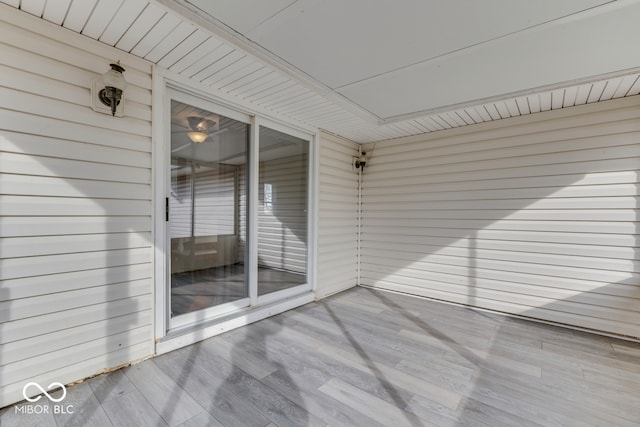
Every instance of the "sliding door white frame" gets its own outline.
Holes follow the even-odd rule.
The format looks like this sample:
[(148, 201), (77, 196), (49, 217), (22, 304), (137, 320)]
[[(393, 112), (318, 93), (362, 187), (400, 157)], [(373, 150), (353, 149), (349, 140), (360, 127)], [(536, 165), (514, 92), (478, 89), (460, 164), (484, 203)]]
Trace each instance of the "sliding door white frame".
[[(154, 248), (154, 271), (155, 295), (154, 328), (156, 340), (156, 353), (162, 353), (281, 312), (314, 300), (315, 280), (316, 275), (317, 207), (318, 152), (316, 130), (293, 125), (274, 118), (256, 114), (247, 109), (208, 92), (206, 88), (197, 88), (174, 73), (156, 68), (154, 73), (153, 90), (153, 142)], [(172, 99), (210, 111), (250, 125), (247, 171), (247, 252), (245, 262), (249, 296), (239, 300), (171, 318), (170, 308), (171, 276), (168, 258), (170, 254), (170, 242), (164, 202), (168, 196), (170, 152), (170, 109)], [(309, 142), (307, 220), (307, 283), (302, 285), (258, 297), (257, 259), (258, 253), (258, 201), (259, 131), (261, 125), (303, 139)]]
[[(307, 208), (307, 260), (306, 283), (278, 291), (258, 296), (257, 300), (257, 304), (267, 304), (305, 292), (315, 290), (314, 274), (312, 274), (314, 263), (315, 250), (312, 250), (314, 241), (311, 236), (316, 234), (310, 231), (316, 222), (314, 204), (315, 193), (312, 193), (312, 187), (311, 183), (315, 182), (314, 176), (316, 168), (311, 166), (315, 163), (311, 160), (316, 158), (313, 153), (314, 141), (314, 135), (294, 129), (290, 127), (264, 117), (256, 117), (254, 121), (255, 127), (256, 137), (259, 137), (260, 127), (264, 127), (293, 136), (305, 141), (309, 144), (309, 158), (307, 162), (307, 200), (306, 204)], [(258, 174), (256, 169), (254, 185), (257, 190), (259, 184), (258, 179)], [(255, 148), (255, 158), (259, 160), (259, 142)], [(258, 201), (256, 193), (255, 207)], [(258, 253), (256, 247), (256, 260)]]

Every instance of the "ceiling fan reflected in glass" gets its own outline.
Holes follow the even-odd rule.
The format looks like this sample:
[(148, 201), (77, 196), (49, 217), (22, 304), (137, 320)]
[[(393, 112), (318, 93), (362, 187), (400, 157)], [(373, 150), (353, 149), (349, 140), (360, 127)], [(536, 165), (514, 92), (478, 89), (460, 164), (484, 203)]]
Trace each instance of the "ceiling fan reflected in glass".
[(179, 122), (175, 122), (171, 125), (178, 128), (182, 128), (185, 130), (173, 131), (172, 134), (186, 134), (190, 141), (177, 147), (172, 148), (171, 152), (177, 152), (187, 147), (193, 143), (198, 144), (202, 144), (211, 137), (226, 132), (227, 128), (220, 129), (219, 116), (209, 116), (205, 117), (195, 116), (189, 116)]
[(187, 131), (187, 135), (193, 143), (202, 143), (209, 137), (210, 133), (215, 132), (219, 130), (219, 124), (218, 120), (211, 120), (211, 119), (194, 116), (186, 117), (189, 124), (190, 131)]

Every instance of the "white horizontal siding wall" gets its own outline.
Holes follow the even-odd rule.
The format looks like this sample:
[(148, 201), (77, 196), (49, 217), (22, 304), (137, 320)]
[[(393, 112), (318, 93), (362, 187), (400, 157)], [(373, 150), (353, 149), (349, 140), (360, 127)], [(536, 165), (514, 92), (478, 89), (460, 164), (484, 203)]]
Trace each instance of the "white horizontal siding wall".
[(195, 180), (195, 214), (194, 234), (198, 236), (219, 235), (231, 235), (235, 233), (235, 216), (236, 208), (235, 204), (236, 170), (231, 168), (222, 169), (203, 173), (196, 173)]
[(362, 187), (363, 209), (361, 253), (361, 281), (363, 285), (403, 292), (634, 337), (640, 337), (639, 210), (640, 129), (640, 96), (472, 126), (431, 135), (381, 143), (367, 149), (369, 160)]
[[(22, 387), (31, 380), (47, 386), (54, 381), (68, 383), (153, 354), (152, 307), (151, 96), (151, 67), (145, 62), (16, 10), (4, 7), (0, 22), (0, 407), (23, 399)], [(91, 79), (106, 71), (114, 60), (121, 60), (129, 86), (125, 93), (125, 118), (95, 113), (91, 108)]]
[(358, 188), (358, 175), (351, 167), (352, 158), (358, 154), (357, 144), (321, 132), (319, 151), (319, 208), (317, 277), (316, 294), (319, 299), (357, 285)]
[(247, 248), (247, 190), (247, 170), (246, 165), (240, 165), (238, 168), (238, 219), (237, 217), (238, 223), (238, 263), (244, 264)]
[[(235, 223), (236, 203), (235, 198), (236, 176), (236, 169), (226, 168), (228, 169), (196, 173), (194, 177), (194, 197), (192, 201), (191, 174), (185, 175), (172, 178), (170, 198), (169, 198), (171, 217), (171, 238), (192, 237), (192, 219), (194, 236), (229, 235), (235, 233)], [(192, 216), (192, 206), (194, 211)]]
[(175, 238), (192, 237), (192, 210), (193, 204), (191, 174), (171, 177), (171, 184), (169, 202), (169, 208), (171, 220), (170, 223), (170, 238)]
[[(307, 239), (308, 155), (296, 155), (276, 159), (261, 163), (259, 177), (258, 232), (258, 265), (301, 273), (307, 273)], [(272, 206), (268, 207), (265, 201), (265, 184), (270, 184), (272, 189)]]

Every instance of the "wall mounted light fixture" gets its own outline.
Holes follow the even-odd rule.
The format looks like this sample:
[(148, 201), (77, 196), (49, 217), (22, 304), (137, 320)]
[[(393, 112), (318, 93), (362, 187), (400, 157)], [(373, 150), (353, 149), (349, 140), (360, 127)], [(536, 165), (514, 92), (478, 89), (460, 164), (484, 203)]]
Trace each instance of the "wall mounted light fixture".
[[(115, 63), (110, 64), (110, 69), (98, 78), (94, 79), (92, 87), (93, 109), (98, 112), (109, 112), (114, 116), (122, 117), (124, 114), (124, 101), (123, 92), (128, 85), (122, 73), (126, 70), (121, 66), (119, 60)], [(99, 104), (96, 100), (100, 101)]]
[(353, 165), (355, 169), (360, 169), (361, 173), (363, 171), (367, 163), (367, 161), (366, 152), (362, 151), (359, 157), (354, 157), (353, 160)]

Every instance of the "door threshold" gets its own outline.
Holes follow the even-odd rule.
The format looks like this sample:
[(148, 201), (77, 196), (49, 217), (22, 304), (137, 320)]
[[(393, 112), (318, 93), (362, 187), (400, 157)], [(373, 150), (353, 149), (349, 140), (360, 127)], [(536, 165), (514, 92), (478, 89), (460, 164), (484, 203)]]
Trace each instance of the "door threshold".
[(214, 336), (249, 324), (312, 302), (316, 299), (314, 291), (307, 291), (303, 293), (296, 295), (262, 306), (253, 307), (239, 310), (238, 311), (172, 330), (165, 336), (156, 340), (155, 353), (157, 355), (169, 352), (195, 343)]

